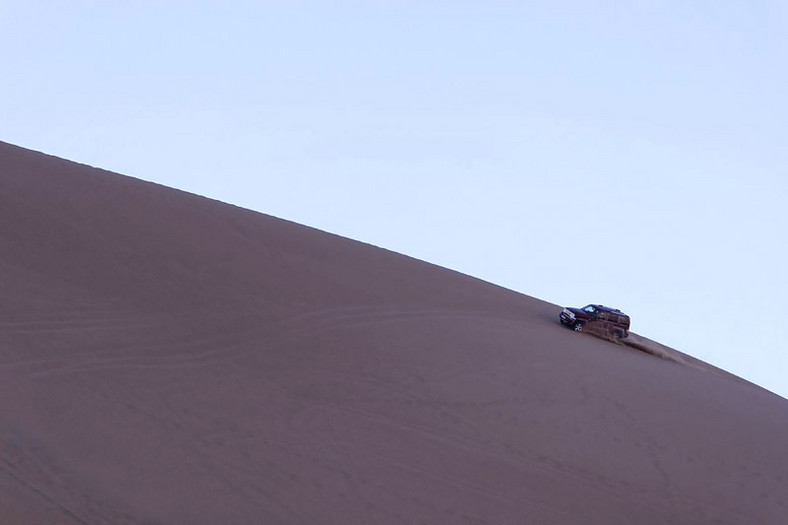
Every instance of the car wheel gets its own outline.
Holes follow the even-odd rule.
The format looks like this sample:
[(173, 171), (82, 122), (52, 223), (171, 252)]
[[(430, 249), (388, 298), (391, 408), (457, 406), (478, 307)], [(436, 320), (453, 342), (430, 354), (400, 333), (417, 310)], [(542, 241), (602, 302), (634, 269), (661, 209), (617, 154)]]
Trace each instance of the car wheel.
[(573, 330), (578, 332), (582, 331), (583, 327), (583, 323), (579, 322), (578, 322), (574, 324), (573, 329)]

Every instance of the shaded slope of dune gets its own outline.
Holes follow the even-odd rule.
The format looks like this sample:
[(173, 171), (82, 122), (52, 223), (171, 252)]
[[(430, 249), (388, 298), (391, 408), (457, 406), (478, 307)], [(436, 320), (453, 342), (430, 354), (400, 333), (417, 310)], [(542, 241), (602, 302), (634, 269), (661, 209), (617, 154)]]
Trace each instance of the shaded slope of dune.
[(560, 328), (556, 306), (384, 250), (218, 202), (0, 143), (0, 523), (598, 523), (603, 524), (726, 523), (779, 524), (788, 512), (788, 403), (748, 383)]

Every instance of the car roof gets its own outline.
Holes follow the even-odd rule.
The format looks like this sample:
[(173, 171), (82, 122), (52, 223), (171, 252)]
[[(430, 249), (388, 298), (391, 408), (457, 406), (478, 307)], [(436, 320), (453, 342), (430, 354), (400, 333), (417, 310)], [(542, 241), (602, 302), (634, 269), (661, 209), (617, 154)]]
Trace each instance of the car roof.
[(593, 306), (601, 310), (610, 312), (614, 312), (622, 315), (626, 315), (621, 310), (613, 308), (598, 304), (595, 304), (591, 306)]

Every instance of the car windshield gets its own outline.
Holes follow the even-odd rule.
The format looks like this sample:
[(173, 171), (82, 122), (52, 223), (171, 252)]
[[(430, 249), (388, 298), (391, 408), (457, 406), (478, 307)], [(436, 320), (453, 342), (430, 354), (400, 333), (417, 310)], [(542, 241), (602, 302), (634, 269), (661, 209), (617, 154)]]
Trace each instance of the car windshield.
[(596, 308), (592, 305), (585, 306), (582, 310), (588, 313), (592, 314), (596, 312)]

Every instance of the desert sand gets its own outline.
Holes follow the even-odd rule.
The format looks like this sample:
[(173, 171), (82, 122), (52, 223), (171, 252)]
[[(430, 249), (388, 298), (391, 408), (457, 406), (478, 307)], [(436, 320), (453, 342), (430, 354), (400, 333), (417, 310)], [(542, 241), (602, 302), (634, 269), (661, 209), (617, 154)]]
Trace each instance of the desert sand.
[(560, 307), (386, 250), (184, 192), (0, 143), (0, 524), (748, 524), (788, 524), (788, 401), (688, 356), (656, 345), (651, 353), (562, 328), (557, 317)]

